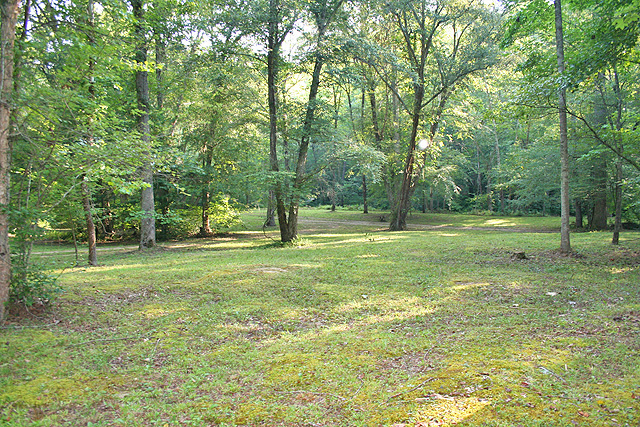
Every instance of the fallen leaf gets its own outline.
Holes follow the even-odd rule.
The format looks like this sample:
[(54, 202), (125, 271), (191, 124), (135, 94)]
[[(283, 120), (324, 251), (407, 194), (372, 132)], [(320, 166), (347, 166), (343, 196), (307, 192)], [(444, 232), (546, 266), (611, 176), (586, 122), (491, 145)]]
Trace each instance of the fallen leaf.
[(578, 414), (581, 416), (585, 417), (589, 417), (589, 414), (583, 411), (578, 411)]

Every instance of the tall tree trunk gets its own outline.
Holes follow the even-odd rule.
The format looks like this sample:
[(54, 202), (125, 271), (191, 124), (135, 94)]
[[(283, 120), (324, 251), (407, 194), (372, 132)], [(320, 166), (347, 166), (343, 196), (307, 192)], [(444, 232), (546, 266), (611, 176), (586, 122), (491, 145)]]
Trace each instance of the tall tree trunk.
[[(136, 47), (135, 62), (140, 66), (136, 73), (136, 83), (138, 118), (138, 128), (143, 146), (148, 150), (147, 157), (151, 157), (151, 145), (149, 115), (150, 107), (149, 96), (148, 73), (144, 68), (147, 60), (147, 42), (145, 33), (143, 0), (131, 0), (135, 22), (134, 27)], [(141, 195), (141, 204), (142, 216), (140, 226), (140, 250), (154, 247), (156, 243), (155, 212), (153, 181), (153, 168), (152, 163), (149, 159), (145, 159), (145, 163), (142, 168), (142, 180), (145, 185)]]
[(421, 112), (424, 98), (424, 87), (422, 83), (422, 75), (420, 75), (420, 82), (414, 85), (414, 105), (412, 113), (412, 126), (409, 141), (409, 146), (403, 172), (399, 196), (393, 211), (390, 226), (390, 230), (395, 231), (406, 230), (406, 219), (409, 211), (413, 186), (413, 173), (415, 161), (415, 155), (417, 135), (419, 129)]
[(156, 105), (158, 110), (162, 110), (164, 105), (164, 72), (166, 65), (166, 46), (165, 39), (160, 32), (156, 31), (155, 38), (155, 45), (156, 67), (155, 71), (157, 88), (156, 99)]
[[(608, 205), (607, 201), (608, 189), (608, 173), (607, 156), (600, 154), (594, 157), (591, 176), (592, 178), (591, 187), (591, 192), (592, 209), (590, 225), (590, 230), (605, 230), (608, 226)], [(603, 87), (605, 80), (604, 73), (600, 72), (597, 77), (597, 89), (594, 94), (594, 105), (593, 120), (596, 126), (600, 128), (606, 125), (608, 120), (608, 110), (604, 96)], [(595, 139), (595, 144), (598, 145), (599, 141)]]
[[(297, 161), (291, 190), (285, 206), (285, 194), (277, 184), (275, 190), (281, 239), (283, 243), (290, 242), (297, 238), (298, 232), (298, 221), (300, 194), (308, 178), (306, 171), (306, 166), (317, 106), (317, 96), (320, 83), (320, 78), (325, 59), (320, 46), (323, 41), (327, 28), (341, 7), (344, 0), (337, 0), (330, 5), (326, 3), (317, 5), (319, 9), (312, 10), (316, 25), (318, 50), (315, 55), (314, 65), (309, 88), (309, 94), (298, 149)], [(267, 60), (268, 69), (271, 68), (277, 72), (277, 54), (286, 33), (279, 34), (277, 16), (278, 0), (270, 0), (270, 14), (268, 36), (269, 50)], [(279, 169), (277, 164), (276, 149), (277, 136), (275, 135), (277, 114), (275, 107), (275, 74), (268, 72), (268, 86), (270, 117), (270, 148), (271, 170), (277, 172)]]
[(570, 237), (570, 210), (569, 187), (569, 161), (567, 127), (566, 87), (563, 80), (565, 71), (564, 50), (564, 43), (562, 23), (562, 13), (561, 0), (554, 0), (555, 18), (556, 44), (558, 71), (561, 77), (558, 106), (559, 106), (559, 120), (561, 151), (561, 252), (567, 254), (571, 252)]
[(5, 305), (8, 301), (11, 278), (11, 260), (8, 231), (9, 232), (8, 211), (10, 196), (11, 145), (10, 141), (11, 119), (13, 108), (13, 101), (12, 97), (14, 86), (13, 76), (14, 64), (14, 47), (16, 32), (16, 25), (20, 0), (1, 0), (0, 5), (1, 12), (0, 53), (0, 77), (2, 81), (0, 85), (0, 208), (0, 257), (0, 322), (5, 316)]
[(279, 0), (269, 0), (269, 16), (267, 42), (267, 72), (268, 94), (269, 120), (270, 162), (270, 171), (276, 173), (276, 181), (273, 190), (276, 201), (276, 209), (281, 235), (281, 239), (284, 243), (288, 237), (287, 228), (287, 218), (284, 198), (283, 183), (278, 173), (280, 170), (277, 152), (278, 128), (277, 82), (279, 71), (279, 54), (281, 46), (287, 34), (286, 30), (281, 33), (279, 26), (279, 11), (280, 7)]
[[(94, 266), (98, 266), (97, 253), (97, 248), (96, 231), (91, 208), (91, 193), (84, 175), (82, 176), (81, 189), (81, 195), (87, 230), (88, 258), (89, 265)], [(88, 44), (92, 47), (95, 43), (94, 30), (94, 5), (93, 0), (89, 0), (87, 6), (87, 24), (88, 28), (87, 37)], [(95, 101), (94, 73), (95, 65), (94, 59), (90, 57), (88, 65), (88, 76), (89, 82), (88, 91), (89, 99)], [(87, 138), (90, 145), (94, 143), (92, 128), (93, 117), (90, 115), (88, 118), (88, 133)]]

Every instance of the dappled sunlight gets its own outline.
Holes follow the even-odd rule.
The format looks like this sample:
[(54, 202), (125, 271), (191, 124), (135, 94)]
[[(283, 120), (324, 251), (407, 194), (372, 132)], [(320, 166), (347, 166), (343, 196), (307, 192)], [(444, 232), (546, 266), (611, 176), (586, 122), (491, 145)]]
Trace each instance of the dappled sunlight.
[(416, 314), (415, 310), (424, 310), (425, 302), (422, 298), (401, 296), (397, 298), (384, 298), (375, 296), (371, 297), (367, 295), (361, 295), (361, 300), (357, 300), (343, 304), (335, 308), (333, 311), (339, 313), (343, 313), (366, 310), (369, 313), (377, 313), (400, 312), (412, 315)]
[[(422, 231), (371, 233), (350, 230), (342, 234), (335, 227), (302, 236), (298, 247), (262, 239), (262, 233), (219, 242), (180, 242), (172, 249), (142, 254), (135, 251), (108, 260), (117, 265), (71, 270), (61, 275), (66, 287), (49, 320), (40, 322), (43, 331), (6, 324), (0, 374), (6, 377), (0, 403), (11, 408), (0, 415), (27, 423), (61, 425), (59, 414), (78, 414), (69, 423), (111, 424), (121, 418), (124, 424), (231, 425), (468, 426), (636, 425), (637, 417), (637, 367), (637, 244), (612, 250), (608, 234), (577, 233), (576, 241), (589, 248), (582, 257), (566, 258), (555, 255), (556, 236), (460, 227), (465, 216), (441, 216), (442, 223), (453, 221), (455, 230), (426, 225)], [(474, 217), (468, 223), (504, 228), (506, 218)], [(510, 255), (515, 250), (525, 250), (529, 259), (515, 262)], [(79, 390), (79, 394), (65, 395), (65, 388)], [(415, 221), (431, 218), (414, 215)]]
[(613, 274), (623, 274), (627, 273), (632, 272), (638, 269), (638, 267), (632, 268), (634, 267), (625, 267), (617, 268), (619, 267), (614, 267), (610, 269), (610, 273)]
[(416, 421), (422, 426), (444, 426), (457, 424), (467, 419), (491, 404), (491, 400), (473, 397), (461, 397), (445, 396), (437, 394), (433, 394), (418, 401), (422, 406), (417, 409), (416, 414)]
[(148, 305), (138, 312), (140, 316), (150, 319), (158, 318), (166, 316), (174, 313), (178, 311), (177, 309), (167, 309), (165, 305), (154, 304), (152, 305)]
[(75, 275), (79, 273), (83, 273), (88, 272), (92, 273), (101, 272), (106, 272), (122, 270), (134, 269), (138, 268), (142, 269), (145, 268), (149, 268), (148, 264), (139, 264), (120, 264), (109, 266), (99, 266), (95, 267), (78, 269), (72, 269), (68, 270), (63, 273), (65, 275)]
[(479, 287), (492, 286), (492, 284), (488, 282), (466, 282), (454, 281), (455, 285), (450, 288), (450, 289), (455, 290), (466, 290)]
[(508, 227), (519, 225), (514, 222), (510, 220), (504, 219), (492, 219), (482, 222), (482, 225), (489, 226), (493, 226)]
[(340, 238), (340, 240), (316, 241), (310, 235), (308, 240), (300, 247), (324, 247), (329, 246), (338, 248), (358, 244), (369, 244), (390, 243), (409, 238), (401, 234), (381, 233), (369, 234), (367, 233), (363, 235), (349, 235), (352, 237), (346, 239), (344, 234), (334, 236), (326, 234), (315, 236), (319, 239), (324, 239), (325, 237)]

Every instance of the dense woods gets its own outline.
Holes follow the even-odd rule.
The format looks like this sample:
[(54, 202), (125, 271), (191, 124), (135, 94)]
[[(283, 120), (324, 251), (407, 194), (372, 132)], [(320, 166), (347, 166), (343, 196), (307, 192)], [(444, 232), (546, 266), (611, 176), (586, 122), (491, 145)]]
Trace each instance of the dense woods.
[[(89, 264), (97, 264), (96, 241), (135, 239), (142, 250), (154, 246), (156, 240), (212, 235), (237, 221), (237, 210), (256, 207), (267, 208), (266, 226), (279, 226), (283, 243), (297, 239), (298, 207), (306, 205), (388, 210), (391, 230), (405, 230), (411, 210), (504, 214), (571, 215), (573, 229), (612, 230), (615, 244), (624, 225), (640, 224), (639, 61), (637, 45), (640, 28), (638, 0), (609, 1), (573, 0), (562, 3), (564, 58), (560, 58), (556, 32), (559, 7), (542, 0), (510, 1), (494, 4), (470, 0), (213, 0), (207, 1), (157, 0), (106, 1), (2, 0), (2, 77), (0, 111), (0, 299), (6, 301), (11, 274), (15, 294), (38, 273), (30, 261), (31, 242), (45, 235), (88, 246)], [(561, 191), (561, 165), (566, 174), (567, 191)], [(566, 113), (565, 130), (559, 128), (559, 113)], [(566, 139), (566, 157), (562, 162), (561, 135)]]

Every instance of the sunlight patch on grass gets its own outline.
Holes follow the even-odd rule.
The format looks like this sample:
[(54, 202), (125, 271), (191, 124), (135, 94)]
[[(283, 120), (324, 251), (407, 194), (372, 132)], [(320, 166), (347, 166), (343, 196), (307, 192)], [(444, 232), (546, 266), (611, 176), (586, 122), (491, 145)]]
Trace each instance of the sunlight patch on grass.
[(402, 312), (415, 313), (424, 309), (426, 303), (423, 299), (416, 297), (399, 297), (395, 298), (385, 297), (370, 297), (367, 295), (361, 295), (361, 300), (357, 300), (340, 305), (335, 308), (333, 312), (341, 313), (354, 312), (377, 313)]
[(455, 285), (450, 288), (450, 289), (458, 291), (463, 290), (467, 290), (475, 288), (479, 288), (488, 286), (492, 286), (492, 284), (488, 282), (466, 282), (454, 281)]
[[(17, 405), (27, 407), (35, 407), (49, 405), (57, 401), (65, 401), (70, 399), (79, 397), (86, 392), (91, 390), (85, 379), (61, 378), (56, 378), (41, 376), (34, 379), (18, 385), (8, 386), (0, 396), (0, 402), (6, 401), (11, 402)], [(95, 387), (94, 383), (91, 387)]]
[(143, 307), (143, 309), (138, 312), (140, 316), (150, 319), (158, 318), (166, 316), (173, 313), (179, 311), (175, 309), (167, 309), (165, 305), (154, 304), (147, 306)]
[(610, 269), (610, 273), (613, 274), (623, 274), (631, 272), (632, 272), (637, 269), (636, 268), (630, 267), (624, 267), (620, 268), (616, 267), (614, 267)]
[(487, 220), (482, 223), (483, 225), (490, 226), (498, 226), (503, 227), (510, 226), (514, 226), (518, 225), (514, 222), (509, 220), (503, 219), (490, 219), (492, 220)]
[(440, 426), (457, 424), (472, 416), (486, 407), (490, 405), (490, 401), (486, 399), (471, 397), (454, 397), (438, 395), (434, 395), (429, 398), (423, 398), (419, 400), (420, 403), (434, 400), (425, 408), (419, 408), (416, 412), (416, 422), (421, 423), (428, 423), (428, 425), (436, 425)]
[(355, 258), (363, 259), (368, 258), (378, 258), (381, 256), (378, 254), (365, 254), (361, 255), (357, 255)]

